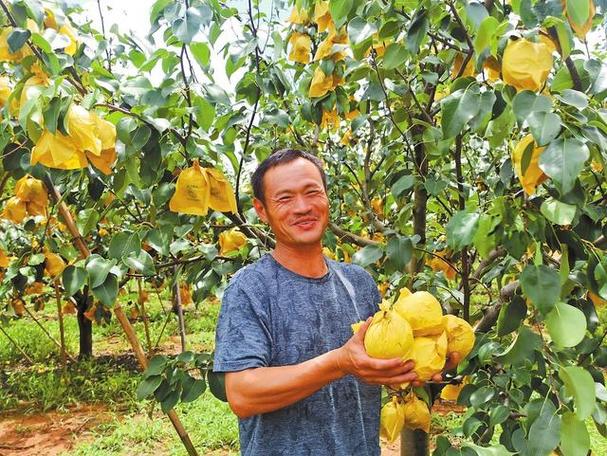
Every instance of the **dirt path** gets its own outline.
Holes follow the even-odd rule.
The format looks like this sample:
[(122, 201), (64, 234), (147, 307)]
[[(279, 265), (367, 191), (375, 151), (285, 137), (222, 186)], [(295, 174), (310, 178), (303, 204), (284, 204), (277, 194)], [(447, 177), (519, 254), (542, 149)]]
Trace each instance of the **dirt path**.
[[(54, 456), (72, 448), (75, 437), (84, 431), (110, 419), (111, 415), (105, 408), (97, 406), (85, 406), (65, 413), (53, 412), (30, 415), (11, 414), (0, 418), (0, 456), (37, 456), (41, 455)], [(79, 436), (79, 441), (83, 440)]]

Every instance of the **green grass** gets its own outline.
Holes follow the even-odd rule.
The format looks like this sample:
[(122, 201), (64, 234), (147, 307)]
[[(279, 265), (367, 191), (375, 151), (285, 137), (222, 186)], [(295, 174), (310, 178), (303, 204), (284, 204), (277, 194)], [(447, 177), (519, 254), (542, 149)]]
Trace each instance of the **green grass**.
[[(80, 443), (71, 451), (64, 454), (72, 456), (87, 456), (91, 454), (102, 456), (164, 454), (174, 456), (186, 456), (187, 454), (167, 417), (157, 412), (150, 418), (142, 414), (116, 417), (114, 420), (99, 427), (93, 432), (91, 442)], [(236, 417), (230, 411), (228, 405), (214, 398), (210, 393), (206, 393), (193, 403), (177, 407), (178, 413), (194, 445), (200, 454), (209, 454), (214, 450), (222, 450), (221, 454), (237, 454), (238, 440), (238, 426)]]
[[(81, 403), (105, 403), (112, 409), (116, 408), (134, 410), (137, 406), (135, 390), (140, 378), (134, 357), (122, 329), (114, 317), (109, 324), (93, 324), (93, 360), (68, 364), (67, 375), (63, 377), (60, 365), (59, 349), (32, 320), (28, 315), (12, 320), (3, 328), (31, 358), (35, 365), (30, 365), (19, 351), (0, 333), (0, 411), (18, 408), (27, 412), (46, 411), (53, 409), (62, 410)], [(146, 309), (148, 316), (150, 339), (154, 347), (158, 340), (161, 353), (165, 349), (175, 352), (179, 351), (178, 325), (176, 315), (170, 311), (170, 304), (165, 292), (161, 295), (162, 303), (155, 292), (150, 292)], [(219, 304), (204, 302), (196, 309), (192, 304), (185, 310), (185, 319), (188, 349), (195, 351), (211, 351), (214, 346), (214, 328), (219, 309)], [(75, 315), (64, 315), (64, 321), (67, 352), (75, 358), (78, 354), (78, 327)], [(46, 309), (34, 314), (44, 327), (55, 339), (59, 341), (59, 326), (54, 306), (47, 305)], [(147, 346), (143, 321), (140, 317), (131, 322), (145, 350)], [(132, 305), (128, 303), (138, 300), (135, 292), (121, 296), (124, 309), (128, 316)]]
[(40, 364), (27, 368), (0, 373), (0, 382), (3, 392), (0, 396), (0, 411), (4, 409), (19, 408), (27, 412), (40, 411), (47, 411), (53, 409), (64, 410), (72, 406), (76, 406), (82, 403), (101, 404), (107, 405), (110, 409), (127, 407), (131, 409), (137, 406), (134, 394), (139, 379), (132, 371), (114, 363), (109, 360), (99, 361), (88, 360), (77, 364), (68, 365), (67, 376), (64, 376), (61, 368), (54, 366), (48, 368)]

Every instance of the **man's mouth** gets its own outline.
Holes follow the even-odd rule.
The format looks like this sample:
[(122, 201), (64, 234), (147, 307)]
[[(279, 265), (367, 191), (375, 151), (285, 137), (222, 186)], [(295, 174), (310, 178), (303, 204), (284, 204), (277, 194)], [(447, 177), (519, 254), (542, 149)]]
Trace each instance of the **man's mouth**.
[(296, 221), (293, 225), (303, 228), (309, 228), (313, 226), (316, 223), (317, 219), (313, 218), (304, 218), (306, 219), (301, 219)]

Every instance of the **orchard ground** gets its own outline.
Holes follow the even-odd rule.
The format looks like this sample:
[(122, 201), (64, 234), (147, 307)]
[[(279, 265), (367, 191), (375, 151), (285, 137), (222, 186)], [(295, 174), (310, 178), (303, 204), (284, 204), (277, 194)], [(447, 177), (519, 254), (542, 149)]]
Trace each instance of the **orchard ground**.
[[(170, 423), (153, 402), (137, 402), (135, 391), (141, 375), (119, 325), (114, 319), (107, 325), (94, 325), (94, 359), (77, 363), (68, 362), (68, 375), (63, 377), (58, 349), (28, 315), (3, 327), (35, 363), (31, 366), (2, 334), (0, 348), (0, 455), (140, 455), (151, 454), (186, 455), (185, 451)], [(178, 405), (178, 412), (199, 453), (206, 455), (238, 455), (238, 439), (237, 420), (226, 404), (216, 399), (207, 390), (195, 403)], [(153, 293), (150, 289), (148, 307), (152, 345), (159, 344), (156, 353), (178, 354), (181, 350), (177, 319), (166, 296)], [(220, 305), (217, 300), (208, 300), (196, 306), (190, 305), (186, 310), (187, 348), (197, 352), (212, 351), (215, 323)], [(464, 408), (449, 402), (437, 403), (433, 408), (432, 437), (446, 433), (456, 437), (465, 413)], [(43, 311), (34, 314), (48, 331), (58, 339), (58, 324), (52, 300)], [(75, 356), (78, 346), (78, 330), (75, 315), (66, 315), (66, 340), (69, 353)], [(593, 454), (607, 455), (607, 444), (589, 420)], [(382, 455), (399, 455), (399, 444), (382, 442)], [(141, 341), (145, 341), (144, 327), (140, 315), (130, 314)], [(122, 297), (123, 305), (128, 308), (137, 300), (136, 287), (133, 283), (133, 292)]]

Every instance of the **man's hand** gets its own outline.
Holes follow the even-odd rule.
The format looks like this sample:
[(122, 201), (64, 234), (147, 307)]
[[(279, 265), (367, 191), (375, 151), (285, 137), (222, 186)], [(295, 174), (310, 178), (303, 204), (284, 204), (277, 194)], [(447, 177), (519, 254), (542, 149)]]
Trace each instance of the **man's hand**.
[(399, 358), (387, 359), (380, 359), (369, 357), (364, 346), (364, 340), (365, 334), (372, 320), (371, 316), (361, 326), (358, 332), (341, 347), (337, 350), (338, 352), (337, 362), (339, 370), (346, 374), (351, 374), (361, 378), (364, 382), (372, 384), (394, 385), (398, 385), (402, 383), (415, 381), (417, 374), (413, 372), (414, 365), (413, 361), (405, 361)]

